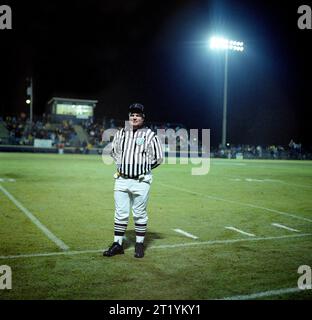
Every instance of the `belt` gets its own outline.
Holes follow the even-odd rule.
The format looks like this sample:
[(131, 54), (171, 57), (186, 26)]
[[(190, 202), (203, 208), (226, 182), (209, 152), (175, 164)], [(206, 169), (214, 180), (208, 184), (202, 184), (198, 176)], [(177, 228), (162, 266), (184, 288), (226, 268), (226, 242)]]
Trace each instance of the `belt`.
[(142, 175), (131, 177), (127, 175), (119, 173), (119, 177), (120, 176), (126, 179), (132, 179), (136, 180), (143, 179), (144, 177), (144, 175)]

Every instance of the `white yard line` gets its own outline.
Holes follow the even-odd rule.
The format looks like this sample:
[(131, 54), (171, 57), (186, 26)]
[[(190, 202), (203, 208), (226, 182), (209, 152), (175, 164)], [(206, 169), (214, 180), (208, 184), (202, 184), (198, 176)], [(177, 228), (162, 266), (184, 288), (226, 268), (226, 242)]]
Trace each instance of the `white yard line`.
[(191, 194), (196, 195), (210, 199), (234, 204), (243, 206), (250, 207), (276, 213), (282, 215), (309, 222), (312, 223), (312, 220), (304, 217), (299, 216), (289, 213), (277, 210), (264, 207), (251, 204), (238, 201), (230, 200), (214, 196), (211, 196), (197, 192), (192, 191), (182, 188), (174, 186), (161, 183), (159, 183), (159, 185), (163, 185), (165, 187), (173, 189), (187, 193)]
[(230, 163), (222, 162), (224, 163), (220, 162), (212, 162), (212, 165), (226, 165), (241, 166), (246, 166), (246, 163)]
[(262, 182), (260, 183), (264, 182), (264, 180), (251, 178), (245, 178), (245, 181), (250, 182)]
[(272, 223), (272, 225), (276, 227), (285, 229), (291, 231), (296, 232), (300, 232), (299, 230), (288, 227), (287, 226), (276, 223)]
[[(224, 244), (224, 245), (242, 242), (262, 241), (271, 240), (281, 240), (286, 239), (307, 237), (312, 236), (312, 233), (305, 234), (301, 234), (269, 237), (245, 238), (239, 239), (214, 240), (199, 242), (191, 242), (187, 243), (173, 244), (169, 245), (169, 244), (153, 246), (148, 247), (148, 250), (161, 249), (180, 248), (205, 245), (220, 245)], [(80, 250), (72, 251), (54, 252), (46, 253), (24, 254), (16, 255), (0, 256), (0, 260), (11, 259), (25, 258), (38, 257), (57, 256), (62, 255), (73, 255), (93, 253), (100, 253), (104, 251), (104, 249), (94, 249), (92, 250)], [(131, 247), (126, 249), (126, 251), (134, 249)]]
[(194, 239), (198, 239), (198, 237), (191, 234), (187, 232), (180, 229), (173, 229), (174, 231), (181, 234), (186, 236), (187, 237)]
[(290, 186), (306, 188), (312, 188), (312, 186), (299, 184), (289, 183), (281, 180), (273, 179), (257, 179), (241, 177), (242, 178), (232, 177), (228, 179), (231, 181), (243, 181), (254, 182), (252, 181), (259, 182), (266, 182), (277, 183), (286, 185)]
[(312, 187), (312, 186), (306, 185), (297, 184), (289, 183), (282, 181), (279, 182), (285, 185), (294, 186), (296, 187), (307, 188), (311, 189)]
[(255, 235), (250, 233), (248, 233), (246, 232), (231, 226), (227, 227), (224, 228), (235, 231), (240, 233), (251, 237), (255, 237)]
[(60, 248), (63, 250), (68, 250), (69, 248), (63, 241), (58, 238), (45, 226), (26, 208), (7, 191), (4, 187), (0, 185), (0, 189), (16, 206), (17, 207), (31, 220), (44, 234)]
[(11, 259), (25, 258), (40, 257), (58, 256), (65, 255), (75, 255), (91, 253), (97, 253), (102, 252), (105, 250), (103, 249), (98, 249), (96, 250), (90, 250), (72, 251), (68, 251), (54, 252), (44, 253), (24, 254), (16, 255), (0, 256), (0, 260)]
[(310, 188), (311, 190), (312, 186), (299, 184), (289, 183), (281, 180), (271, 179), (264, 179), (265, 181), (274, 182), (280, 183), (286, 185), (298, 187), (309, 188)]
[(218, 300), (249, 300), (266, 297), (273, 296), (281, 295), (283, 294), (294, 293), (298, 292), (303, 291), (297, 287), (295, 288), (287, 288), (275, 290), (273, 290), (261, 292), (245, 295), (240, 295), (228, 297), (226, 297)]

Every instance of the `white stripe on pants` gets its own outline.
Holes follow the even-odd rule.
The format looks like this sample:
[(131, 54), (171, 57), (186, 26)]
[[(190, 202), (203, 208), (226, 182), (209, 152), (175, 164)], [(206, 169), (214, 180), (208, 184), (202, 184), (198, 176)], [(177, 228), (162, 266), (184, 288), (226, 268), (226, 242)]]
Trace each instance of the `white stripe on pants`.
[(146, 224), (148, 220), (147, 212), (146, 209), (149, 195), (150, 185), (152, 181), (152, 175), (150, 174), (144, 177), (143, 181), (132, 179), (127, 178), (119, 177), (115, 180), (114, 195), (115, 201), (115, 223), (127, 224), (129, 220), (130, 211), (132, 207), (133, 218), (135, 223), (140, 224)]

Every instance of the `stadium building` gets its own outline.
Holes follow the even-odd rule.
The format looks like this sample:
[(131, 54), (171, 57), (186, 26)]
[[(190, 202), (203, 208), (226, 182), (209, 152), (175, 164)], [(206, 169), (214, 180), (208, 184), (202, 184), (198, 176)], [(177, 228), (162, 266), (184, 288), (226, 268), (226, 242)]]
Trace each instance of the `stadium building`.
[(67, 98), (53, 97), (47, 104), (47, 114), (51, 114), (51, 120), (54, 122), (60, 122), (66, 120), (70, 120), (74, 123), (80, 123), (86, 120), (93, 120), (94, 113), (94, 109), (98, 101), (96, 100), (74, 99)]

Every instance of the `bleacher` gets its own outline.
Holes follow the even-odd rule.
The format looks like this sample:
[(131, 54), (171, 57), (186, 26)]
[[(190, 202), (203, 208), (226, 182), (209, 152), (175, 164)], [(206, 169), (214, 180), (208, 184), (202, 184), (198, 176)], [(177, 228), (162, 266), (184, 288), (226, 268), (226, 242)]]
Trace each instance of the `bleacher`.
[(6, 127), (5, 122), (4, 123), (1, 119), (0, 122), (0, 144), (5, 144), (9, 143), (9, 138), (10, 136), (9, 131)]
[[(14, 117), (0, 118), (0, 151), (50, 152), (51, 153), (56, 153), (60, 151), (67, 153), (101, 154), (104, 148), (108, 142), (102, 142), (102, 136), (105, 129), (114, 128), (118, 129), (124, 126), (125, 121), (111, 119), (105, 123), (98, 123), (89, 119), (80, 123), (72, 123), (66, 120), (59, 122), (52, 122), (50, 118), (44, 116), (36, 118), (32, 124), (25, 118)], [(237, 145), (231, 145), (224, 147), (211, 148), (210, 153), (210, 157), (233, 159), (312, 159), (312, 153), (310, 149), (305, 148), (291, 140), (288, 146), (272, 145), (267, 146)], [(151, 122), (145, 124), (157, 133), (157, 129), (166, 129), (165, 135), (158, 133), (160, 140), (165, 141), (164, 150), (167, 155), (172, 154), (178, 156), (181, 151), (201, 153), (200, 133), (198, 139), (200, 140), (190, 141), (188, 137), (179, 136), (179, 130), (184, 129), (189, 132), (182, 124), (168, 123), (155, 123)], [(171, 135), (176, 139), (176, 145), (173, 150), (169, 150), (168, 142)], [(45, 141), (50, 142), (49, 147), (45, 146)]]

